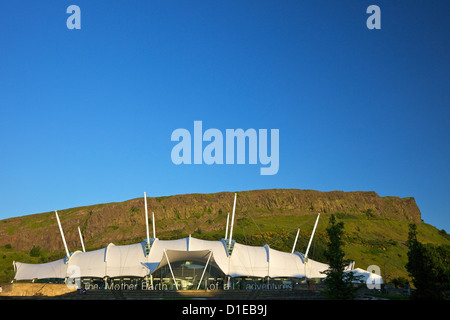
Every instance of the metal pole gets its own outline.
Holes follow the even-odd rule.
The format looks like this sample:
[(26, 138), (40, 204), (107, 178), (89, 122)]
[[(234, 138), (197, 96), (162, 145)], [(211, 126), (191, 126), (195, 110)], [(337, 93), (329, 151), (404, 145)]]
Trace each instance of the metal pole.
[(235, 209), (236, 205), (236, 201), (237, 193), (235, 193), (234, 203), (233, 208), (231, 224), (230, 237), (229, 236), (228, 250), (230, 249), (232, 238), (233, 229), (234, 223)]
[(226, 231), (224, 239), (226, 240), (228, 235), (229, 218), (229, 213), (227, 213), (227, 220), (226, 227)]
[(212, 251), (210, 249), (210, 252), (207, 262), (205, 266), (201, 277), (199, 281), (199, 283), (197, 289), (198, 290), (199, 290), (201, 283), (201, 282), (203, 279), (204, 275), (206, 271), (206, 269), (209, 263), (210, 259), (212, 255)]
[(78, 227), (78, 231), (79, 233), (80, 239), (82, 246), (83, 252), (85, 252), (85, 248), (82, 236), (80, 229), (80, 227)]
[(68, 258), (70, 258), (70, 256), (67, 246), (63, 231), (61, 225), (58, 215), (57, 211), (55, 210), (56, 217), (57, 221), (59, 227), (63, 242), (65, 249), (67, 257)]
[(305, 259), (307, 259), (308, 254), (312, 241), (317, 225), (320, 215), (320, 213), (319, 213), (314, 226), (311, 237), (309, 241), (307, 249), (305, 255)]
[(291, 254), (292, 253), (294, 253), (294, 252), (298, 238), (300, 229), (300, 227), (297, 232), (296, 236), (292, 250)]
[(148, 217), (147, 200), (146, 196), (146, 192), (144, 192), (144, 196), (145, 210), (146, 229), (147, 243), (149, 245), (150, 245), (149, 236), (149, 232)]
[(153, 238), (156, 239), (155, 224), (155, 216), (153, 211), (152, 213), (152, 218), (153, 234)]
[(170, 271), (175, 284), (176, 289), (178, 290), (178, 288), (176, 280), (173, 273), (169, 259), (166, 252), (166, 249), (164, 249), (164, 253), (167, 260)]

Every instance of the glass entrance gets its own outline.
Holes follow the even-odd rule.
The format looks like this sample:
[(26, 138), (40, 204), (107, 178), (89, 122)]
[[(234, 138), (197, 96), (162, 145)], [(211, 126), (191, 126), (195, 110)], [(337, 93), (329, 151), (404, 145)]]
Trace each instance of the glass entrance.
[[(222, 272), (219, 268), (210, 263), (207, 266), (205, 262), (200, 262), (192, 260), (186, 260), (184, 261), (179, 261), (171, 263), (170, 264), (179, 290), (196, 290), (199, 286), (199, 289), (207, 289), (211, 290), (218, 289), (222, 289), (223, 285), (224, 274)], [(171, 272), (168, 264), (161, 267), (152, 274), (153, 278), (153, 281), (168, 289), (176, 289), (173, 283), (172, 273)]]

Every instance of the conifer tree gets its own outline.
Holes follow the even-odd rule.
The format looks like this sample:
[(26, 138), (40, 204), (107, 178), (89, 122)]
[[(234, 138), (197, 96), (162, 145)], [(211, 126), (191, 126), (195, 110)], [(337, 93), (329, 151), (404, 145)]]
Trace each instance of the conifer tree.
[(325, 255), (328, 261), (329, 269), (323, 272), (327, 276), (324, 282), (326, 286), (324, 293), (326, 298), (334, 300), (350, 300), (355, 299), (358, 288), (353, 285), (353, 281), (358, 280), (358, 277), (351, 272), (343, 272), (350, 261), (345, 261), (344, 258), (345, 254), (342, 248), (344, 243), (343, 239), (344, 231), (343, 233), (344, 226), (343, 222), (337, 222), (335, 216), (331, 215), (329, 220), (329, 224), (326, 230), (328, 235), (329, 241)]
[(408, 261), (406, 265), (406, 268), (412, 278), (413, 285), (415, 286), (415, 290), (411, 296), (412, 299), (445, 299), (445, 290), (448, 289), (449, 277), (448, 258), (449, 260), (448, 251), (447, 252), (444, 247), (425, 246), (417, 240), (417, 226), (414, 224), (410, 224), (407, 245), (409, 249), (408, 254)]

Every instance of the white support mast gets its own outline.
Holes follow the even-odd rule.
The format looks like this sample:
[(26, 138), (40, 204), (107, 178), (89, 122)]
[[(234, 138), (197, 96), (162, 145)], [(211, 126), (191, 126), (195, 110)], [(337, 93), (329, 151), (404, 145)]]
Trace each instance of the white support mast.
[(201, 277), (198, 284), (197, 289), (198, 291), (200, 287), (202, 281), (207, 268), (211, 257), (212, 255), (212, 250), (210, 250), (210, 255), (209, 253), (208, 259), (205, 266)]
[(318, 216), (315, 223), (312, 233), (311, 237), (309, 241), (307, 249), (305, 255), (305, 260), (307, 259), (309, 250), (311, 245), (314, 234), (319, 220), (320, 214), (319, 212), (318, 215)]
[(57, 221), (60, 231), (62, 238), (66, 253), (68, 260), (70, 257), (69, 251), (68, 249), (64, 235), (58, 215), (57, 211), (55, 210), (56, 217)]
[(291, 254), (292, 253), (294, 253), (294, 252), (298, 238), (300, 230), (300, 228), (299, 228), (296, 235), (294, 243), (292, 250)]
[(78, 227), (78, 231), (79, 233), (80, 239), (82, 246), (83, 252), (85, 252), (85, 248), (81, 232), (80, 227)]
[(171, 274), (176, 288), (178, 291), (178, 287), (175, 276), (174, 275), (170, 262), (166, 252), (166, 250), (164, 247), (164, 254), (166, 258)]
[(234, 222), (235, 213), (236, 201), (237, 193), (235, 193), (234, 203), (233, 208), (231, 224), (230, 234), (229, 238), (228, 249), (230, 249), (232, 238)]
[(145, 210), (146, 229), (147, 243), (149, 245), (150, 245), (149, 236), (149, 229), (148, 220), (148, 216), (147, 201), (146, 192), (144, 192), (144, 196)]
[(152, 213), (152, 218), (153, 234), (153, 238), (156, 239), (155, 224), (155, 216), (153, 211)]
[(227, 213), (227, 218), (226, 227), (226, 231), (224, 239), (227, 239), (228, 235), (229, 218), (229, 213)]

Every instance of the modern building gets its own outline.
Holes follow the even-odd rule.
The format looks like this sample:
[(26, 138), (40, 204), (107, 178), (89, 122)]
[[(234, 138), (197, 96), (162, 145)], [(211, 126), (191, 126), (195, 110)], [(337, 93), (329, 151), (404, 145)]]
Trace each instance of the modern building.
[[(149, 238), (149, 229), (147, 223), (147, 238), (140, 243), (128, 245), (115, 245), (110, 243), (106, 248), (85, 252), (82, 238), (80, 234), (83, 249), (69, 254), (57, 212), (56, 216), (67, 255), (63, 259), (41, 264), (30, 264), (14, 262), (15, 275), (14, 280), (21, 280), (65, 283), (90, 288), (141, 290), (223, 289), (289, 289), (306, 279), (324, 278), (329, 265), (309, 259), (307, 255), (319, 217), (317, 219), (305, 254), (293, 251), (289, 253), (273, 249), (268, 246), (250, 246), (237, 243), (232, 238), (236, 201), (235, 197), (229, 235), (228, 231), (228, 218), (225, 237), (220, 241), (203, 240), (190, 237), (174, 240), (160, 240), (156, 236), (153, 222), (153, 238)], [(347, 271), (354, 270), (354, 264), (349, 264)], [(147, 219), (147, 205), (145, 200), (146, 214)]]

